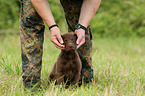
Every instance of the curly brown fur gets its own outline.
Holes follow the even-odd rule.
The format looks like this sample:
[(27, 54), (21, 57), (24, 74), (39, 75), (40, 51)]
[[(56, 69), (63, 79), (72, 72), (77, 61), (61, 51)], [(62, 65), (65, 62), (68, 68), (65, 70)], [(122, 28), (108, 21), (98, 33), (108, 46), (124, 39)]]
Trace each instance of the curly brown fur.
[(82, 66), (81, 61), (78, 54), (76, 49), (77, 45), (76, 44), (77, 36), (74, 32), (70, 32), (70, 33), (63, 34), (62, 37), (64, 41), (65, 49), (61, 50), (61, 53), (60, 53), (58, 58), (49, 76), (49, 81), (52, 81), (57, 80), (57, 85), (64, 84), (75, 84), (79, 82), (81, 71)]

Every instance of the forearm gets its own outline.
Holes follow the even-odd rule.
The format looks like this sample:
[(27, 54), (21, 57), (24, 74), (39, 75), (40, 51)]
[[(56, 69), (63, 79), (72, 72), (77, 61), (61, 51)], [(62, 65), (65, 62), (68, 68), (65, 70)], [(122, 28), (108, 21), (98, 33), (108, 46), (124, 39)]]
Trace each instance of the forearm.
[(79, 22), (77, 23), (79, 23), (86, 27), (88, 26), (91, 20), (95, 14), (98, 9), (101, 2), (101, 0), (84, 0), (82, 6), (80, 15), (79, 20)]
[[(49, 0), (31, 0), (32, 4), (33, 5), (35, 9), (41, 17), (45, 22), (47, 25), (49, 27), (55, 24), (56, 24), (51, 11), (50, 8), (48, 1)], [(64, 47), (64, 45), (59, 44), (64, 42), (63, 41), (61, 37), (59, 28), (58, 27), (54, 27), (50, 29), (51, 36), (51, 40), (57, 48), (63, 49)]]
[(54, 24), (55, 24), (55, 21), (51, 12), (50, 7), (48, 1), (48, 0), (31, 0), (32, 3), (34, 7), (38, 13), (47, 25), (49, 27)]

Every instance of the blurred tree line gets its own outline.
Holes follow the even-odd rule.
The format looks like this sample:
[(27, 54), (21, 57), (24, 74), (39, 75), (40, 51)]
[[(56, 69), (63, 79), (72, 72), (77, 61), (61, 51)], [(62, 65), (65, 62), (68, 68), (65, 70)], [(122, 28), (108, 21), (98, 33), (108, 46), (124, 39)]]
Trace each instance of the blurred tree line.
[[(133, 36), (144, 37), (145, 35), (145, 0), (102, 0), (100, 7), (96, 14), (93, 18), (91, 22), (91, 24), (92, 32), (98, 37), (116, 37), (121, 36), (128, 37)], [(5, 29), (19, 27), (19, 23), (20, 7), (20, 0), (0, 0), (0, 30), (3, 29)], [(58, 25), (61, 27), (62, 22), (64, 22), (64, 16), (62, 8), (59, 2), (59, 0), (49, 0), (50, 5), (55, 19)]]

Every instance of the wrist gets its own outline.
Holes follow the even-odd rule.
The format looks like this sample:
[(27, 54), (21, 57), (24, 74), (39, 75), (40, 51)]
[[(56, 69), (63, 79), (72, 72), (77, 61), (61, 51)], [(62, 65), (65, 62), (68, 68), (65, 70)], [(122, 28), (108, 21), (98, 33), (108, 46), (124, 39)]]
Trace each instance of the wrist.
[(80, 24), (87, 28), (88, 26), (88, 24), (84, 22), (78, 22), (78, 24)]
[(59, 27), (58, 26), (57, 24), (52, 24), (54, 25), (49, 26), (49, 30), (50, 30), (55, 27)]
[(75, 26), (75, 30), (82, 29), (86, 32), (88, 31), (87, 27), (82, 24), (78, 23), (80, 24), (78, 24)]
[(60, 31), (58, 27), (54, 27), (50, 29), (50, 34), (52, 35), (61, 33), (60, 32)]

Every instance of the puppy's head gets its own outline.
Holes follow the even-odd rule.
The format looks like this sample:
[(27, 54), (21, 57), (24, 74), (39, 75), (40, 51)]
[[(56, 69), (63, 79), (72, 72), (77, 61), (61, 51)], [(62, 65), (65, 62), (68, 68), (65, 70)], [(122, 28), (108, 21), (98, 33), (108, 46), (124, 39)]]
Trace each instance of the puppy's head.
[(76, 42), (77, 38), (77, 35), (73, 32), (68, 32), (70, 33), (66, 33), (62, 35), (63, 41), (64, 41), (65, 49), (63, 50), (68, 51), (76, 50), (77, 46)]

